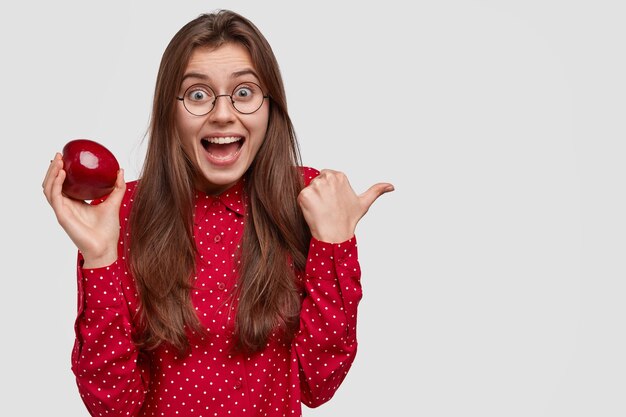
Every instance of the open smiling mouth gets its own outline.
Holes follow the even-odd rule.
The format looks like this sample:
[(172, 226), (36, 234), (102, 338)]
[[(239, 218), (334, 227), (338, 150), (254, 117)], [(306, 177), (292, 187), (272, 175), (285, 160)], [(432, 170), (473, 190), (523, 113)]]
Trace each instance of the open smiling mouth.
[(234, 136), (227, 137), (210, 137), (201, 139), (201, 143), (203, 147), (213, 159), (226, 161), (234, 158), (237, 156), (245, 141), (244, 137)]

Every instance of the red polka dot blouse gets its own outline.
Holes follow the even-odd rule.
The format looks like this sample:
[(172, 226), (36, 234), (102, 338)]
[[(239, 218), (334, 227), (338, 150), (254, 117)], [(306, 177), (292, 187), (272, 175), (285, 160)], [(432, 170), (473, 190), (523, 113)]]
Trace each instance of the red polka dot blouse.
[[(121, 238), (118, 261), (108, 267), (89, 269), (78, 268), (78, 311), (75, 327), (76, 338), (72, 356), (72, 367), (82, 399), (92, 416), (163, 416), (167, 417), (268, 416), (301, 416), (301, 402), (310, 407), (317, 407), (332, 397), (345, 377), (354, 359), (357, 347), (356, 334), (357, 306), (361, 297), (360, 274), (355, 237), (338, 245), (311, 239), (305, 271), (297, 272), (305, 287), (299, 330), (290, 344), (272, 337), (263, 351), (249, 355), (232, 352), (232, 336), (234, 313), (229, 296), (236, 284), (235, 255), (242, 235), (245, 207), (242, 181), (217, 197), (197, 192), (195, 200), (195, 242), (198, 250), (197, 271), (193, 279), (192, 302), (202, 323), (208, 330), (207, 335), (192, 337), (190, 353), (182, 356), (165, 344), (150, 353), (139, 350), (131, 340), (137, 328), (138, 293), (124, 258)], [(122, 237), (127, 234), (127, 223), (136, 182), (130, 182), (120, 212)], [(319, 173), (315, 169), (302, 168), (307, 182)]]

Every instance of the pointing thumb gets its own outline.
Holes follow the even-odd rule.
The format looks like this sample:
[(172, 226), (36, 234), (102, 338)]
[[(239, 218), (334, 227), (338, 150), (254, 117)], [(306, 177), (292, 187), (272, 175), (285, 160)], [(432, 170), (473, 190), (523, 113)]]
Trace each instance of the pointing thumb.
[(360, 195), (359, 197), (361, 201), (362, 205), (366, 212), (371, 206), (377, 198), (384, 194), (395, 190), (394, 186), (389, 183), (377, 183), (369, 188), (369, 189)]

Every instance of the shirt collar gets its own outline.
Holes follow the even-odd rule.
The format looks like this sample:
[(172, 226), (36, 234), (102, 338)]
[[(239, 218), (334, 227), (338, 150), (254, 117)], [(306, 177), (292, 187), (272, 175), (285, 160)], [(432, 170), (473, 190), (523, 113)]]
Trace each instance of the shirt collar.
[(196, 199), (208, 199), (212, 201), (220, 201), (229, 209), (242, 216), (245, 214), (247, 204), (247, 200), (245, 194), (245, 178), (242, 178), (231, 187), (216, 196), (208, 195), (204, 192), (196, 189)]

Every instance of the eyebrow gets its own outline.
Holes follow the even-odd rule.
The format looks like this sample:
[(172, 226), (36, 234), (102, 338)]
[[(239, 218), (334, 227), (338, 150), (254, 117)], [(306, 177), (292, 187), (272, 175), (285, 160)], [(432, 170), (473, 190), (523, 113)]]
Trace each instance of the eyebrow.
[(200, 73), (190, 72), (192, 73), (188, 73), (183, 76), (182, 81), (184, 81), (189, 78), (196, 78), (204, 80), (208, 80), (209, 77), (204, 74)]
[[(231, 74), (230, 78), (232, 79), (239, 78), (245, 75), (253, 75), (257, 80), (261, 80), (260, 79), (254, 70), (250, 69), (242, 69), (244, 70), (237, 71)], [(195, 72), (191, 72), (185, 74), (182, 79), (182, 82), (189, 78), (196, 78), (202, 80), (208, 80), (211, 78), (207, 75), (202, 73)]]

